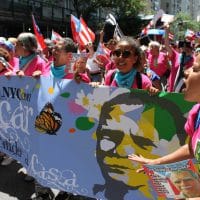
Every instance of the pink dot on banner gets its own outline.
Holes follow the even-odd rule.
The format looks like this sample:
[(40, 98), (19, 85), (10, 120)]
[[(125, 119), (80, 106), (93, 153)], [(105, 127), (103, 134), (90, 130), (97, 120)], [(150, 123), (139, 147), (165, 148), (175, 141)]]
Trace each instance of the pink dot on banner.
[(77, 104), (73, 101), (69, 101), (68, 104), (69, 109), (71, 113), (79, 115), (80, 114), (84, 112), (85, 110), (83, 107)]

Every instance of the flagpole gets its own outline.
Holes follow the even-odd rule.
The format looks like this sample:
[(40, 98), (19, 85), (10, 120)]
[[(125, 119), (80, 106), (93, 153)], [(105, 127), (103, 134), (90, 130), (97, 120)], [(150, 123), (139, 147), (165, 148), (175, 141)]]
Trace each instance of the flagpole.
[(46, 35), (48, 39), (49, 37), (49, 32), (48, 23), (47, 26), (47, 34)]
[[(156, 23), (154, 23), (154, 29), (156, 29)], [(156, 35), (154, 35), (154, 41), (156, 41)]]
[(25, 26), (23, 22), (22, 25), (23, 32), (25, 32)]

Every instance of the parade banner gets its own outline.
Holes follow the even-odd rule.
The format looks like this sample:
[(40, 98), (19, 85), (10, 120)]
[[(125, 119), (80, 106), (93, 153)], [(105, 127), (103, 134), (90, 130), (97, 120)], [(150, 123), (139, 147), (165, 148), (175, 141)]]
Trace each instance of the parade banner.
[(15, 76), (8, 79), (5, 77), (0, 77), (0, 151), (4, 152), (19, 161), (27, 169), (28, 173), (37, 179), (42, 185), (80, 195), (101, 199), (117, 200), (148, 199), (161, 199), (157, 195), (147, 175), (143, 173), (136, 173), (136, 170), (142, 166), (128, 159), (129, 154), (134, 153), (142, 155), (149, 158), (156, 158), (168, 154), (187, 142), (187, 137), (184, 131), (184, 124), (186, 120), (188, 111), (192, 108), (192, 104), (184, 101), (182, 94), (168, 93), (161, 93), (151, 97), (146, 91), (104, 86), (96, 88), (84, 83), (78, 84), (72, 80), (63, 80), (50, 77), (42, 77), (38, 80), (31, 77), (24, 77), (20, 78)]

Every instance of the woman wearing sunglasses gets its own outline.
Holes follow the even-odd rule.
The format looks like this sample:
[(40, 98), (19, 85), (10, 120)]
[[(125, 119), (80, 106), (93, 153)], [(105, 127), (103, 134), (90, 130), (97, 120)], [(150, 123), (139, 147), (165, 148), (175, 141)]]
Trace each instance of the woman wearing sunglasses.
[(112, 54), (113, 57), (113, 61), (116, 66), (116, 69), (108, 71), (108, 72), (105, 77), (105, 85), (121, 87), (139, 89), (146, 89), (151, 91), (149, 92), (158, 92), (158, 90), (152, 87), (152, 84), (150, 79), (145, 75), (139, 72), (139, 70), (141, 67), (141, 52), (140, 48), (138, 44), (135, 40), (130, 37), (125, 36), (118, 42)]

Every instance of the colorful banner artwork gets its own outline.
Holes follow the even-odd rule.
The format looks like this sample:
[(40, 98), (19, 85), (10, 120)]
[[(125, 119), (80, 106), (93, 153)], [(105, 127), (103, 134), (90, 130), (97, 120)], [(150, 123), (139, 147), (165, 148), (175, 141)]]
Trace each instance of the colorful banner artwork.
[(81, 195), (101, 199), (118, 200), (135, 199), (159, 199), (150, 182), (146, 174), (142, 173), (136, 173), (136, 170), (142, 166), (127, 159), (129, 154), (133, 153), (140, 154), (149, 158), (154, 158), (170, 153), (186, 142), (186, 135), (183, 128), (188, 112), (191, 108), (192, 104), (185, 102), (181, 94), (161, 93), (156, 96), (150, 96), (147, 92), (140, 90), (129, 90), (124, 88), (104, 87), (94, 88), (84, 83), (78, 84), (72, 80), (65, 80), (53, 79), (50, 77), (43, 77), (39, 79), (35, 79), (30, 77), (12, 77), (8, 79), (4, 77), (0, 77), (0, 150), (8, 154), (17, 160), (21, 162), (23, 166), (27, 168), (29, 174), (33, 176), (43, 185)]

